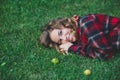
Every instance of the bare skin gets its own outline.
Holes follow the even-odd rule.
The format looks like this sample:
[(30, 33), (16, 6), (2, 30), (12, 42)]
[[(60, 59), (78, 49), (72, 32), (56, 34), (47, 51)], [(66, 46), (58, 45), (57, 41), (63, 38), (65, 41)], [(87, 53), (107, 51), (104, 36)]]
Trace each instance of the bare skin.
[[(69, 28), (65, 28), (62, 26), (61, 25), (61, 29), (53, 29), (50, 33), (50, 37), (53, 42), (60, 44), (60, 46), (59, 47), (61, 52), (64, 53), (69, 53), (67, 52), (69, 47), (74, 44), (71, 43), (76, 41), (76, 37), (75, 34), (76, 34), (74, 30), (73, 32), (73, 30)], [(77, 26), (77, 21), (78, 17), (75, 15), (74, 14), (73, 18)], [(77, 18), (74, 18), (75, 17)]]
[(75, 33), (69, 28), (64, 28), (60, 29), (55, 29), (50, 33), (50, 37), (52, 41), (59, 44), (63, 44), (67, 42), (72, 42), (76, 41)]

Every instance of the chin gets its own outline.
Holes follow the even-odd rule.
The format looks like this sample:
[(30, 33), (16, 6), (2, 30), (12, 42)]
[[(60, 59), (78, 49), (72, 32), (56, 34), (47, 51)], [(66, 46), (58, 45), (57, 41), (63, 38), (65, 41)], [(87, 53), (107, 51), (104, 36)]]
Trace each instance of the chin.
[(76, 38), (74, 37), (72, 42), (75, 42), (76, 40)]

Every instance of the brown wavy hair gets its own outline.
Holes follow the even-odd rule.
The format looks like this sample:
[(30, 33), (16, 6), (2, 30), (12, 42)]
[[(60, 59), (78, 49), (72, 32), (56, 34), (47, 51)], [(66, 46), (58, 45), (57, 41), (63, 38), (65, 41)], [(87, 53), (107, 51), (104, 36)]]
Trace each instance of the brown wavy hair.
[(77, 26), (74, 20), (72, 19), (74, 18), (58, 18), (56, 19), (51, 21), (43, 27), (42, 32), (40, 36), (40, 40), (39, 38), (40, 43), (47, 47), (52, 47), (56, 48), (57, 51), (59, 51), (59, 44), (55, 43), (56, 42), (51, 41), (49, 34), (53, 29), (61, 29), (61, 26), (64, 26), (66, 28), (70, 28), (74, 30), (76, 30)]

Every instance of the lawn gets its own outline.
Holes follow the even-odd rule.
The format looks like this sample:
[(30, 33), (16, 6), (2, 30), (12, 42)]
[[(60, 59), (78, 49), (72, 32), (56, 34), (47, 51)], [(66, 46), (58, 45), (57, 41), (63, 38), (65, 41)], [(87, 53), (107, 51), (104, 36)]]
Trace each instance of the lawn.
[[(58, 17), (71, 17), (75, 14), (80, 15), (78, 16), (83, 16), (90, 13), (98, 13), (107, 14), (113, 16), (120, 17), (120, 1), (118, 0), (59, 0), (8, 0), (0, 0), (0, 80), (120, 80), (120, 55), (118, 51), (115, 55), (113, 59), (106, 61), (100, 61), (96, 59), (91, 59), (77, 55), (74, 54), (70, 55), (63, 55), (59, 53), (54, 49), (45, 48), (44, 46), (38, 44), (38, 39), (40, 35), (43, 26), (49, 21)], [(86, 77), (83, 73), (85, 69), (90, 69), (91, 71), (91, 75)], [(59, 63), (55, 65), (51, 62), (52, 58), (56, 58), (55, 57), (59, 59)]]

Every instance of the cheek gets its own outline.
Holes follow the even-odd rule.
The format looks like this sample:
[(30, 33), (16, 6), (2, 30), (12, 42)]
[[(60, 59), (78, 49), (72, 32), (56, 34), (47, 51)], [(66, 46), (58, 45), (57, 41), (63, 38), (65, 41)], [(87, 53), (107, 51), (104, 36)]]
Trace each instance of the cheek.
[(63, 44), (69, 41), (63, 40), (62, 43)]

